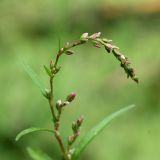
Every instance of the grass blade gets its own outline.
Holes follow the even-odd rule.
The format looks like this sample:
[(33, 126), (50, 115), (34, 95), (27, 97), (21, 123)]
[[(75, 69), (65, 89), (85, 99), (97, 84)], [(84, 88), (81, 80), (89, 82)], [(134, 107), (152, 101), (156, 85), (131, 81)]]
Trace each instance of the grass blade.
[(39, 151), (35, 150), (31, 149), (33, 148), (28, 147), (27, 150), (28, 153), (33, 160), (52, 160), (46, 153), (42, 153), (44, 152), (37, 150)]
[(49, 129), (43, 128), (37, 128), (31, 127), (33, 128), (29, 128), (22, 131), (16, 136), (15, 140), (17, 141), (24, 136), (31, 133), (39, 131), (45, 131), (54, 133), (55, 132)]
[(96, 126), (88, 132), (89, 133), (85, 135), (80, 142), (76, 147), (76, 148), (73, 154), (72, 160), (78, 160), (78, 159), (82, 152), (91, 141), (107, 126), (108, 126), (109, 123), (116, 118), (122, 114), (135, 107), (135, 105), (131, 105), (126, 107), (125, 107), (115, 112), (108, 116), (103, 120)]
[(25, 70), (28, 74), (30, 77), (40, 89), (43, 95), (45, 95), (45, 87), (43, 83), (39, 78), (38, 76), (34, 71), (27, 63), (27, 61), (26, 63), (23, 59), (22, 62), (22, 64)]

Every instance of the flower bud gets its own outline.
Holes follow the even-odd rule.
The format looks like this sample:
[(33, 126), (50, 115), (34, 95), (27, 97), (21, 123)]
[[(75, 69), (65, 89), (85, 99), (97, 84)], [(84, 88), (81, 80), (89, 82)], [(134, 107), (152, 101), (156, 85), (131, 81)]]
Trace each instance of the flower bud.
[(105, 48), (108, 53), (111, 53), (112, 49), (112, 45), (111, 44), (107, 44), (106, 43)]
[(54, 67), (54, 63), (52, 59), (50, 62), (50, 69), (52, 70)]
[(66, 48), (70, 45), (68, 41), (65, 45), (65, 49)]
[(75, 53), (75, 52), (71, 50), (68, 50), (64, 53), (67, 55), (71, 55)]
[(118, 47), (113, 45), (109, 43), (107, 43), (105, 44), (105, 48), (109, 54), (110, 53), (114, 50), (112, 49), (120, 49)]
[(122, 55), (119, 57), (123, 60), (125, 60), (126, 59), (124, 55)]
[(54, 68), (53, 67), (52, 73), (55, 74), (59, 72), (61, 68), (61, 66), (58, 67)]
[(72, 122), (72, 129), (74, 133), (77, 132), (77, 124), (74, 120), (74, 122)]
[(68, 139), (68, 143), (71, 144), (72, 144), (74, 140), (74, 136), (72, 135), (73, 136), (69, 136)]
[(76, 95), (77, 94), (73, 92), (71, 93), (67, 96), (66, 101), (71, 102), (75, 99)]
[(56, 107), (58, 111), (62, 106), (63, 104), (61, 100), (59, 100), (56, 102)]
[(96, 43), (95, 46), (97, 48), (101, 48), (101, 45), (98, 43)]
[(64, 48), (62, 48), (61, 47), (60, 52), (63, 52), (64, 50)]
[(99, 38), (101, 34), (101, 32), (97, 32), (99, 33), (95, 33), (88, 38), (94, 39)]
[(87, 38), (88, 37), (88, 33), (83, 33), (81, 37), (82, 38)]
[(77, 120), (77, 126), (80, 127), (84, 119), (82, 116)]
[(62, 106), (64, 107), (65, 106), (70, 104), (68, 103), (70, 102), (67, 101), (63, 102)]
[(88, 40), (88, 33), (83, 33), (81, 37), (80, 38), (81, 41), (83, 42), (87, 42)]
[(101, 40), (106, 43), (111, 43), (113, 41), (105, 38), (104, 38)]

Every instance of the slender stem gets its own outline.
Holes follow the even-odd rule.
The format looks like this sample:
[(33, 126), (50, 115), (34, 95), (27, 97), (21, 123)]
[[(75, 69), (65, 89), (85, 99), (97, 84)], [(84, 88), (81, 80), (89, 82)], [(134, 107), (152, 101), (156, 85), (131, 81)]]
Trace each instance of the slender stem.
[(50, 95), (48, 99), (50, 106), (50, 108), (52, 115), (54, 126), (55, 136), (59, 144), (61, 151), (63, 155), (64, 157), (65, 155), (65, 149), (60, 135), (59, 130), (59, 118), (58, 120), (54, 111), (54, 105), (53, 90), (53, 77), (50, 77)]
[[(51, 76), (50, 79), (50, 95), (48, 99), (50, 105), (50, 109), (52, 114), (54, 125), (55, 136), (59, 144), (61, 151), (63, 155), (63, 159), (65, 160), (69, 160), (68, 155), (67, 157), (68, 151), (67, 149), (67, 153), (66, 153), (64, 145), (62, 141), (62, 139), (59, 132), (60, 122), (60, 117), (61, 113), (60, 113), (56, 116), (55, 112), (54, 111), (54, 100), (53, 85), (53, 80), (54, 76)], [(55, 70), (57, 67), (58, 62), (60, 57), (64, 52), (65, 54), (65, 51), (71, 48), (82, 44), (86, 42), (80, 41), (76, 41), (78, 42), (72, 42), (74, 43), (67, 45), (69, 46), (65, 46), (65, 47), (60, 49), (56, 56), (56, 59), (54, 65)]]
[(61, 57), (62, 52), (60, 50), (56, 57), (56, 60), (54, 66), (56, 68), (60, 55)]
[(60, 57), (64, 52), (65, 54), (65, 51), (76, 46), (81, 45), (85, 43), (84, 41), (79, 41), (81, 40), (74, 42), (60, 49), (56, 57), (56, 60), (54, 66), (56, 68)]
[(55, 129), (55, 135), (60, 147), (63, 154), (64, 157), (65, 155), (65, 149), (60, 135), (59, 130), (58, 128), (56, 131)]
[(51, 113), (52, 113), (53, 121), (55, 121), (56, 117), (54, 110), (54, 106), (53, 95), (53, 77), (50, 77), (50, 95), (48, 100), (50, 105)]

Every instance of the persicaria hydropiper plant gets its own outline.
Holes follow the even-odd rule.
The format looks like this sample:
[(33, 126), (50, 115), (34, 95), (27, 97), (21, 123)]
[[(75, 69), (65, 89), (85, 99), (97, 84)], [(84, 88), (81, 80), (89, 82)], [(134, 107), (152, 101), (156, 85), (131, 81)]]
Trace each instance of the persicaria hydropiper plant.
[[(101, 33), (100, 32), (90, 35), (87, 33), (82, 34), (79, 40), (72, 43), (67, 42), (62, 49), (59, 44), (59, 50), (56, 56), (56, 59), (50, 61), (49, 67), (43, 66), (46, 72), (49, 77), (50, 89), (45, 89), (40, 81), (37, 76), (31, 68), (25, 63), (24, 64), (25, 69), (34, 82), (40, 87), (45, 98), (48, 100), (53, 121), (53, 129), (39, 128), (30, 128), (26, 129), (21, 132), (16, 136), (16, 140), (19, 140), (23, 136), (30, 133), (37, 131), (45, 131), (53, 133), (59, 145), (62, 157), (63, 160), (78, 160), (82, 152), (92, 139), (97, 135), (116, 117), (134, 107), (134, 105), (127, 106), (112, 114), (108, 116), (103, 120), (83, 137), (80, 141), (78, 145), (73, 146), (75, 141), (76, 141), (80, 134), (80, 128), (83, 122), (83, 118), (82, 116), (76, 120), (72, 124), (72, 128), (73, 134), (68, 137), (67, 144), (62, 139), (60, 132), (60, 121), (63, 111), (76, 97), (76, 93), (73, 92), (68, 95), (64, 101), (60, 100), (59, 99), (56, 103), (54, 97), (55, 93), (54, 92), (54, 87), (53, 81), (55, 77), (59, 72), (61, 68), (58, 64), (59, 60), (62, 55), (74, 55), (74, 51), (71, 49), (77, 46), (82, 45), (86, 43), (90, 43), (97, 48), (103, 47), (109, 54), (113, 54), (116, 59), (120, 62), (120, 65), (124, 70), (128, 78), (129, 77), (137, 83), (138, 83), (138, 78), (136, 77), (134, 69), (130, 65), (129, 60), (120, 52), (118, 47), (112, 44), (112, 40), (107, 39), (105, 38), (101, 38)], [(45, 154), (38, 155), (34, 150), (28, 149), (29, 154), (32, 158), (38, 160), (34, 157), (39, 157), (44, 160), (52, 160), (49, 156)]]

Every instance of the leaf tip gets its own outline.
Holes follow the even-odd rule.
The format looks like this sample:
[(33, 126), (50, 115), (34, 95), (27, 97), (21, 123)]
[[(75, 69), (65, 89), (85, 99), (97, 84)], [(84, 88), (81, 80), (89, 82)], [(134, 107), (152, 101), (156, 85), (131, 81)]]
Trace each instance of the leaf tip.
[(15, 142), (17, 142), (19, 140), (19, 136), (18, 134), (15, 138)]

